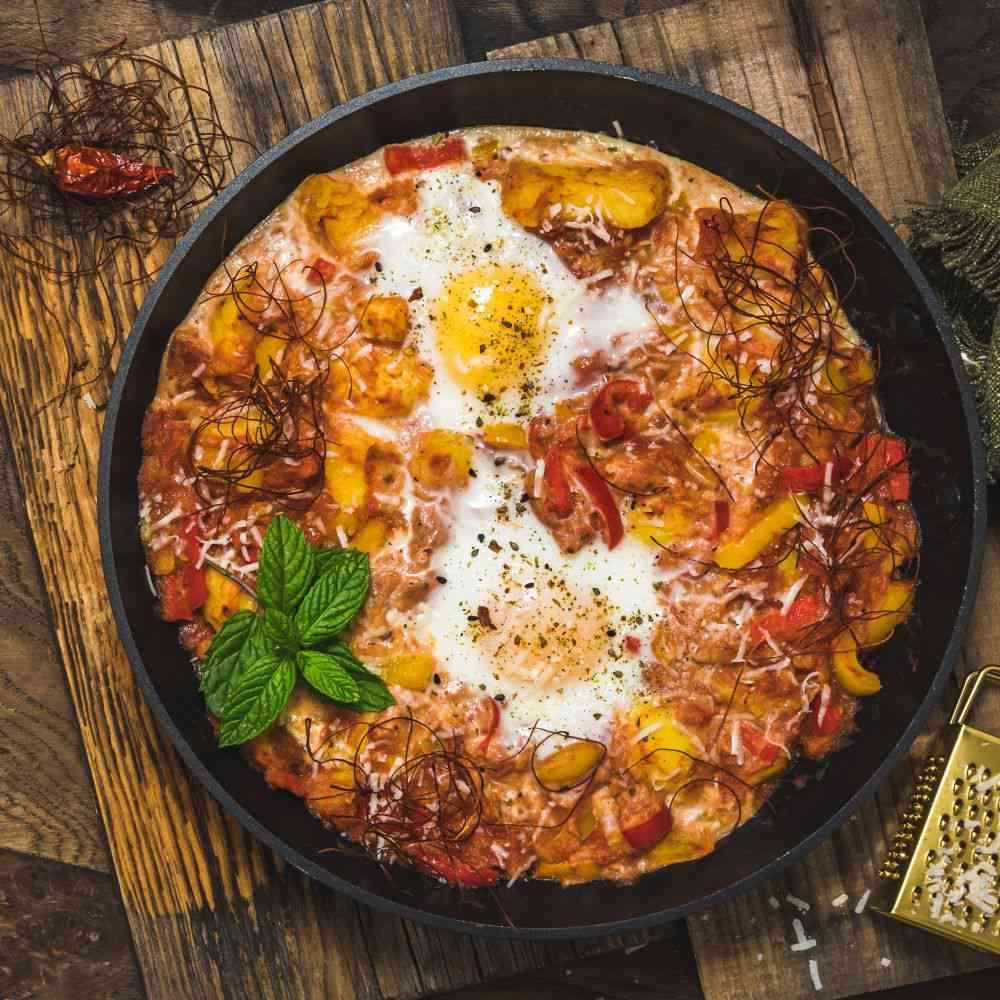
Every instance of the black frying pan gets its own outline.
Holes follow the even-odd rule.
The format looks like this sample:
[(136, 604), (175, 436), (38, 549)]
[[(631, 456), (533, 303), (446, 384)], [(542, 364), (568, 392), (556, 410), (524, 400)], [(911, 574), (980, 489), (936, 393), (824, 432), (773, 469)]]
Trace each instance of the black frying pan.
[[(955, 660), (976, 592), (985, 527), (984, 464), (970, 391), (943, 311), (902, 243), (862, 195), (809, 149), (777, 127), (725, 99), (659, 75), (588, 62), (532, 60), (450, 68), (380, 89), (339, 107), (300, 129), (258, 159), (208, 208), (170, 257), (138, 315), (120, 363), (106, 415), (99, 475), (99, 514), (104, 570), (120, 634), (147, 699), (192, 772), (247, 829), (308, 875), (379, 908), (434, 925), (498, 936), (549, 938), (584, 937), (653, 925), (720, 902), (778, 871), (825, 838), (875, 789), (906, 750), (943, 687)], [(335, 840), (290, 794), (270, 789), (236, 752), (217, 749), (189, 661), (177, 642), (176, 627), (160, 621), (144, 577), (144, 557), (137, 531), (141, 420), (155, 389), (160, 360), (169, 337), (224, 254), (311, 173), (338, 167), (384, 145), (462, 126), (497, 123), (609, 132), (616, 119), (628, 138), (688, 159), (750, 190), (759, 188), (804, 206), (828, 206), (812, 218), (848, 240), (857, 279), (845, 305), (858, 329), (881, 351), (881, 391), (889, 423), (912, 444), (913, 499), (923, 530), (923, 561), (914, 617), (879, 652), (877, 666), (885, 689), (864, 703), (854, 741), (834, 757), (824, 777), (796, 791), (786, 786), (774, 796), (774, 813), (766, 809), (702, 860), (664, 869), (630, 886), (599, 883), (567, 888), (543, 881), (466, 894), (401, 869), (389, 881), (377, 865), (336, 852), (319, 853)], [(852, 284), (851, 267), (842, 256), (829, 263), (841, 289)]]

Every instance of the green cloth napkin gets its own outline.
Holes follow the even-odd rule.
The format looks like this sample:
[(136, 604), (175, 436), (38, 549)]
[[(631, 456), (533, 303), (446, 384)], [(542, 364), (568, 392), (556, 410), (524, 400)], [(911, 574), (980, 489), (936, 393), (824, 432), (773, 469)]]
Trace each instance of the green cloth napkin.
[(936, 206), (919, 209), (905, 221), (910, 231), (910, 244), (929, 279), (951, 315), (965, 365), (976, 390), (991, 480), (1000, 479), (1000, 131), (976, 142), (956, 146), (954, 155), (959, 181)]

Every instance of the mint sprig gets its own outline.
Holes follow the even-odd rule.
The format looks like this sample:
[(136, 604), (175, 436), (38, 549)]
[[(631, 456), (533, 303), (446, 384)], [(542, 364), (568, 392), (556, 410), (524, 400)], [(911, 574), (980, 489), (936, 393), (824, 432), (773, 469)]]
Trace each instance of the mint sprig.
[(342, 706), (361, 711), (379, 711), (395, 703), (384, 682), (362, 664), (340, 637), (363, 606), (371, 584), (368, 555), (353, 549), (313, 549), (298, 526), (281, 514), (271, 521), (263, 539), (257, 577), (258, 612), (239, 611), (225, 621), (212, 640), (202, 666), (201, 687), (208, 709), (220, 719), (219, 744), (224, 747), (248, 742), (270, 727), (283, 709), (299, 676), (323, 696)]

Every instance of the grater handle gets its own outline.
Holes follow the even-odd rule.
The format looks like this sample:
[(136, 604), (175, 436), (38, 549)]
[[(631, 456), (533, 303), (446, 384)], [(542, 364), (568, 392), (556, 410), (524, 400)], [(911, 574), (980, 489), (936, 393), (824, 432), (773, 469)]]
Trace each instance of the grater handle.
[(951, 724), (964, 724), (974, 702), (984, 681), (991, 679), (1000, 685), (1000, 665), (995, 665), (986, 666), (970, 674), (966, 679), (950, 720)]

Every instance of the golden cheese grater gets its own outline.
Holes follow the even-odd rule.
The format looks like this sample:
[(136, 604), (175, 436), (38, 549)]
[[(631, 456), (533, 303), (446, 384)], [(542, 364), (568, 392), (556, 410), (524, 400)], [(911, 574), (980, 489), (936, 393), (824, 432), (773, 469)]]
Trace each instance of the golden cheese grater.
[(964, 724), (985, 680), (1000, 683), (1000, 666), (990, 665), (968, 676), (942, 741), (943, 749), (925, 762), (889, 854), (879, 871), (880, 881), (873, 907), (879, 912), (981, 950), (1000, 955), (1000, 877), (1000, 738)]

